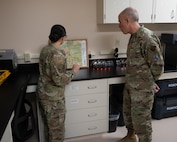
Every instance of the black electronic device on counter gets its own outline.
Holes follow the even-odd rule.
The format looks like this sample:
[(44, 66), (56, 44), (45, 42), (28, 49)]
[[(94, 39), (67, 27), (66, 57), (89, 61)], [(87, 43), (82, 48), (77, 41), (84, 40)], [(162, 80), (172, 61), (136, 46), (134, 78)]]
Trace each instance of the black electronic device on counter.
[(177, 116), (177, 95), (175, 96), (170, 96), (166, 97), (168, 96), (162, 97), (155, 97), (154, 103), (152, 111), (152, 118), (160, 120), (159, 119), (170, 117)]
[(161, 42), (164, 43), (163, 53), (165, 66), (164, 68), (165, 72), (168, 72), (177, 71), (177, 57), (176, 59), (177, 55), (177, 34), (163, 33), (161, 35)]
[(156, 119), (160, 119), (175, 116), (177, 116), (177, 78), (173, 78), (175, 79), (170, 79), (160, 80), (156, 82), (160, 88), (159, 93), (158, 91), (155, 95), (153, 107), (152, 112), (152, 118)]
[(176, 95), (177, 97), (177, 78), (173, 78), (175, 79), (171, 79), (159, 80), (156, 82), (160, 88), (160, 89), (156, 94), (157, 97), (161, 97), (168, 96)]
[(126, 58), (107, 58), (105, 59), (95, 59), (89, 60), (89, 68), (92, 70), (101, 70), (99, 71), (104, 70), (109, 70), (107, 71), (114, 69), (116, 69), (116, 67), (123, 68), (125, 71), (126, 67)]
[[(160, 119), (175, 116), (177, 116), (177, 78), (173, 78), (175, 79), (171, 79), (159, 80), (156, 82), (160, 88), (159, 92), (156, 93), (154, 98), (154, 102), (152, 112), (152, 118), (156, 119)], [(177, 34), (169, 33), (162, 33), (161, 36), (161, 41), (164, 48), (163, 49), (164, 65), (165, 63), (164, 71), (167, 72), (172, 72), (177, 71)]]
[(17, 70), (17, 64), (18, 66), (17, 60), (17, 56), (14, 50), (12, 49), (0, 49), (0, 70), (9, 70), (11, 73)]
[(168, 44), (176, 44), (177, 42), (177, 34), (167, 33), (162, 33), (161, 36), (161, 41)]

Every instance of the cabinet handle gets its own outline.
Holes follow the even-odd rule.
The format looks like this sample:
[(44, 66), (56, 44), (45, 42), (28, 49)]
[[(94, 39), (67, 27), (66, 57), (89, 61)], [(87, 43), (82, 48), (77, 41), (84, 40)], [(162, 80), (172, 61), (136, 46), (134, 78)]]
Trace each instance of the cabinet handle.
[(171, 12), (171, 19), (175, 18), (174, 17), (174, 13), (175, 13), (173, 9)]
[(96, 103), (98, 101), (94, 99), (92, 100), (88, 100), (88, 103)]
[(96, 130), (97, 128), (97, 126), (92, 126), (94, 127), (89, 127), (88, 130)]
[(92, 113), (88, 114), (88, 117), (93, 117), (97, 116), (97, 113)]
[(88, 89), (93, 89), (97, 88), (97, 86), (88, 86)]

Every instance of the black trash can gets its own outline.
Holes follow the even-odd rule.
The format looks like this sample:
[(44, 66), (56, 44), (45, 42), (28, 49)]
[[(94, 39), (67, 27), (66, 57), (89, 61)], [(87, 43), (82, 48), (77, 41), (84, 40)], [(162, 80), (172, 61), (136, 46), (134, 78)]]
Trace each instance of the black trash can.
[(108, 130), (109, 133), (114, 132), (116, 131), (118, 123), (119, 115), (120, 114), (110, 114), (109, 117), (109, 132)]
[(110, 90), (109, 91), (109, 114), (119, 114), (119, 116), (117, 126), (125, 126), (124, 121), (122, 109), (123, 109), (123, 94), (124, 84), (113, 84), (109, 86)]

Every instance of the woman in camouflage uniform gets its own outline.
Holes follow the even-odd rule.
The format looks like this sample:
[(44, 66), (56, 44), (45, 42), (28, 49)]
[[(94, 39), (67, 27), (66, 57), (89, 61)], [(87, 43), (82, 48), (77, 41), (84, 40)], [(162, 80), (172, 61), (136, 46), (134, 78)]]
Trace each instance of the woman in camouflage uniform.
[(118, 18), (119, 20), (119, 26), (121, 30), (124, 34), (131, 34), (129, 41), (127, 51), (127, 57), (126, 70), (125, 83), (123, 103), (124, 122), (128, 130), (128, 134), (122, 139), (118, 142), (137, 142), (135, 135), (135, 132), (139, 138), (139, 142), (151, 142), (152, 140), (151, 112), (153, 104), (154, 98), (154, 94), (160, 89), (155, 82), (159, 79), (160, 76), (163, 72), (164, 64), (161, 47), (161, 44), (157, 36), (151, 31), (138, 23), (139, 18), (138, 13), (134, 8), (128, 7), (120, 13)]
[(64, 140), (64, 136), (65, 106), (65, 99), (64, 95), (65, 85), (68, 84), (79, 69), (79, 65), (75, 64), (73, 66), (72, 70), (68, 71), (65, 69), (67, 69), (66, 58), (65, 52), (61, 49), (60, 48), (61, 44), (66, 40), (66, 33), (65, 28), (61, 25), (54, 25), (51, 29), (50, 36), (49, 34), (50, 43), (41, 50), (39, 61), (39, 69), (40, 73), (37, 90), (38, 94), (39, 107), (44, 121), (45, 131), (46, 141), (49, 142), (63, 142)]

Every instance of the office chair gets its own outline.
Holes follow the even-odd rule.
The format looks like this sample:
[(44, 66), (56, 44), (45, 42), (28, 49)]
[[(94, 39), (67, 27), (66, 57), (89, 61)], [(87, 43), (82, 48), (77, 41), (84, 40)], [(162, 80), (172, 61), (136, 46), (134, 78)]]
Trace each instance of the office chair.
[(15, 113), (14, 118), (12, 122), (12, 131), (14, 142), (23, 142), (28, 139), (34, 134), (35, 128), (35, 122), (33, 110), (31, 102), (30, 102), (25, 98), (26, 94), (26, 91), (29, 79), (30, 79), (30, 75), (28, 74), (26, 78), (25, 82), (22, 86), (20, 90), (19, 98), (16, 105), (15, 109)]

